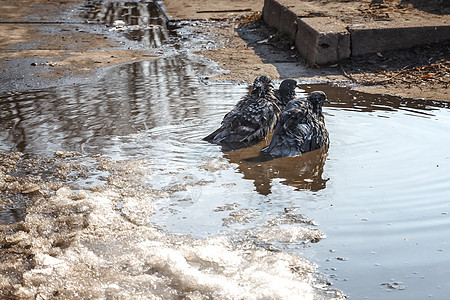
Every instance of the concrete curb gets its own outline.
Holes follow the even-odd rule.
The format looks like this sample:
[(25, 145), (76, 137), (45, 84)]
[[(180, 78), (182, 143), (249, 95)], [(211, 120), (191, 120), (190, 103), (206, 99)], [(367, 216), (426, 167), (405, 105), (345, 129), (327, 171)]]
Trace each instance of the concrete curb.
[(387, 22), (377, 22), (376, 26), (372, 24), (346, 24), (339, 20), (328, 17), (299, 17), (295, 12), (295, 6), (283, 5), (283, 0), (265, 0), (262, 15), (266, 24), (288, 35), (294, 41), (299, 52), (310, 65), (323, 65), (337, 62), (343, 59), (365, 54), (410, 48), (414, 46), (450, 40), (450, 24), (440, 24), (425, 26), (418, 26), (413, 22), (406, 22), (400, 27), (393, 27)]
[(372, 28), (356, 28), (352, 26), (347, 27), (351, 37), (351, 50), (353, 56), (361, 55), (369, 53), (387, 51), (414, 47), (420, 45), (441, 42), (443, 42), (450, 39), (450, 25), (436, 26), (430, 26), (414, 27), (412, 23), (411, 26), (406, 27), (388, 28), (382, 28), (378, 29)]

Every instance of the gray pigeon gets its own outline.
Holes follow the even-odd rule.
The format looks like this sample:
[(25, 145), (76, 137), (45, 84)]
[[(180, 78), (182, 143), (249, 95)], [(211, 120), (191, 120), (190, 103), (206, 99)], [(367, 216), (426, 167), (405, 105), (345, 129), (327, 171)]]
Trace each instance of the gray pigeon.
[(293, 100), (296, 98), (296, 94), (295, 90), (298, 86), (296, 80), (292, 79), (286, 79), (281, 82), (281, 83), (278, 90), (275, 90), (275, 98), (276, 96), (279, 102), (279, 106), (282, 111), (289, 101)]
[(329, 135), (326, 129), (322, 112), (322, 105), (328, 101), (324, 92), (316, 91), (305, 99), (299, 99), (290, 101), (286, 106), (274, 131), (273, 136), (269, 145), (261, 150), (262, 154), (274, 157), (281, 157), (294, 156), (329, 145)]
[(237, 149), (253, 145), (264, 139), (275, 126), (278, 120), (281, 111), (278, 105), (278, 100), (275, 96), (270, 77), (262, 75), (257, 77), (254, 81), (252, 90), (249, 94), (239, 101), (231, 111), (225, 115), (219, 128), (204, 138), (207, 141), (216, 144), (222, 145), (225, 151)]

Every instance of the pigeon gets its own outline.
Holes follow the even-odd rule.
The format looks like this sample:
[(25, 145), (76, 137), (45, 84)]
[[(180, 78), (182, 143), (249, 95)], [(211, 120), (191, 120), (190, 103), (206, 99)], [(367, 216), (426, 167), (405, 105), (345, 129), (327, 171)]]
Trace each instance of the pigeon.
[(315, 91), (310, 94), (311, 95), (305, 99), (311, 103), (313, 112), (320, 121), (324, 122), (324, 117), (322, 111), (322, 107), (324, 103), (329, 103), (329, 99), (328, 101), (325, 93), (321, 91)]
[(294, 156), (321, 148), (325, 146), (329, 145), (329, 135), (326, 129), (322, 109), (323, 104), (329, 102), (326, 97), (325, 93), (320, 91), (315, 91), (305, 99), (301, 99), (291, 100), (286, 106), (280, 117), (279, 121), (275, 128), (270, 144), (261, 150), (262, 155), (268, 155), (272, 157), (281, 157)]
[(278, 121), (281, 111), (278, 105), (278, 99), (275, 97), (272, 82), (268, 76), (263, 75), (257, 77), (254, 81), (251, 92), (237, 103), (232, 110), (225, 115), (219, 128), (204, 138), (202, 139), (215, 144), (222, 145), (225, 151), (233, 150), (254, 145), (266, 137), (272, 130)]
[(292, 79), (286, 79), (281, 82), (281, 83), (278, 90), (275, 90), (275, 98), (276, 96), (279, 102), (279, 106), (282, 111), (289, 101), (293, 100), (296, 98), (296, 94), (295, 90), (298, 86), (296, 80)]

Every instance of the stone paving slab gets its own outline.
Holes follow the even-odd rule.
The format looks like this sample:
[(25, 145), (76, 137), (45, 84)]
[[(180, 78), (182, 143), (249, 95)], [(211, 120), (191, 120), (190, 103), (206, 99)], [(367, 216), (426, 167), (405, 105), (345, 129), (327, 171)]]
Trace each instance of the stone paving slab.
[(346, 2), (339, 2), (339, 7), (343, 10), (335, 14), (324, 7), (314, 7), (311, 1), (287, 0), (264, 0), (263, 19), (267, 24), (288, 35), (294, 41), (299, 52), (310, 65), (322, 65), (335, 63), (343, 59), (366, 54), (409, 48), (420, 45), (446, 41), (450, 40), (450, 15), (428, 15), (424, 12), (409, 15), (403, 12), (399, 12), (386, 20), (374, 20), (360, 13), (354, 5), (346, 10)]

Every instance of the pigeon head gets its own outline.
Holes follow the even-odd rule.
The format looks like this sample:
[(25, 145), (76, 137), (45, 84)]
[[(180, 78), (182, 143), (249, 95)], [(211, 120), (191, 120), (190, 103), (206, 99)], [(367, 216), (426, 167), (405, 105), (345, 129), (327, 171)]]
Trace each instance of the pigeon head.
[(326, 103), (330, 103), (330, 102), (327, 98), (325, 93), (321, 91), (313, 91), (308, 98), (308, 99), (312, 105), (314, 113), (318, 116), (322, 118), (323, 118), (322, 109), (323, 104)]
[(279, 87), (278, 91), (279, 95), (276, 96), (279, 97), (279, 101), (283, 107), (284, 106), (289, 102), (289, 101), (294, 99), (296, 95), (295, 88), (299, 87), (298, 86), (296, 80), (292, 79), (287, 79), (282, 81)]
[(280, 92), (284, 94), (289, 94), (295, 91), (295, 88), (299, 86), (297, 86), (297, 81), (293, 79), (286, 79), (282, 81), (279, 88)]
[(251, 94), (256, 94), (260, 97), (262, 97), (268, 92), (272, 90), (273, 88), (271, 80), (268, 76), (264, 75), (262, 75), (257, 77), (254, 81), (252, 90)]
[(321, 106), (325, 103), (330, 103), (325, 93), (321, 91), (314, 91), (308, 96), (308, 100), (315, 106), (315, 105), (319, 105)]

